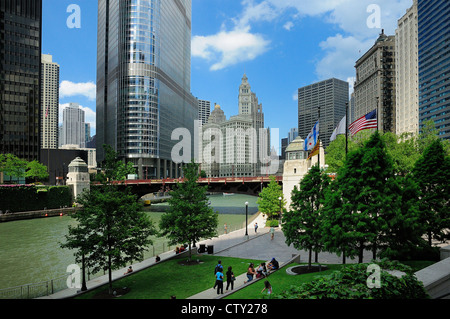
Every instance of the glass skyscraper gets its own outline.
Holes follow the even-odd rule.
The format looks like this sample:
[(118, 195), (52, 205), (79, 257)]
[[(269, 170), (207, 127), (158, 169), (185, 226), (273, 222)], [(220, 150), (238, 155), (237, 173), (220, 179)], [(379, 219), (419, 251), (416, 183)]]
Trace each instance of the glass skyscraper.
[(171, 160), (171, 152), (174, 145), (179, 142), (171, 139), (172, 131), (177, 128), (187, 128), (192, 134), (191, 150), (193, 155), (194, 122), (198, 117), (198, 107), (197, 100), (190, 92), (191, 24), (191, 0), (98, 0), (98, 46), (97, 69), (97, 161), (102, 161), (104, 157), (103, 144), (109, 144), (116, 150), (121, 158), (132, 162), (137, 166), (140, 178), (178, 177), (180, 170), (179, 165)]
[(28, 160), (38, 160), (40, 155), (40, 122), (41, 110), (40, 98), (41, 50), (42, 0), (1, 0), (0, 5), (0, 153), (10, 153), (20, 158)]
[(445, 139), (450, 139), (450, 24), (449, 20), (450, 14), (450, 1), (446, 0), (418, 0), (419, 60), (419, 131), (425, 121), (430, 120), (434, 121), (436, 128), (440, 130), (440, 138)]

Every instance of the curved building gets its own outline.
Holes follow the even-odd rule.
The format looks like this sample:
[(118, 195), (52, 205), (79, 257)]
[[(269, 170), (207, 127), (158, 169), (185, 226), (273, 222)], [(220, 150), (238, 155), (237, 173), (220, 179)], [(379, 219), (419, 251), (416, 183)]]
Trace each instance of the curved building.
[(171, 161), (171, 151), (176, 142), (171, 139), (172, 131), (177, 128), (187, 128), (193, 135), (194, 131), (194, 121), (198, 119), (198, 102), (190, 92), (191, 12), (191, 0), (98, 0), (98, 46), (97, 69), (97, 161), (101, 162), (104, 158), (103, 144), (112, 145), (122, 159), (133, 162), (138, 168), (139, 178), (160, 178), (178, 175), (180, 169), (179, 164)]

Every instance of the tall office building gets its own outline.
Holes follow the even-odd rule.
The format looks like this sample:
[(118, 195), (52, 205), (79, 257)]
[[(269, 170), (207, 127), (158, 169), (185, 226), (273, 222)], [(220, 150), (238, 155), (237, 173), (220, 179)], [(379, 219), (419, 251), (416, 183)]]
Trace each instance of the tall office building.
[(448, 21), (450, 14), (450, 1), (446, 0), (418, 0), (418, 7), (419, 53), (419, 131), (424, 121), (430, 120), (434, 121), (436, 128), (440, 130), (439, 137), (442, 139), (450, 139), (450, 51), (449, 47), (450, 39), (450, 25)]
[(0, 153), (11, 153), (20, 158), (31, 160), (40, 158), (40, 123), (41, 113), (40, 92), (41, 48), (42, 13), (42, 0), (1, 0), (0, 5), (0, 141)]
[(63, 120), (61, 142), (62, 146), (67, 145), (76, 145), (80, 148), (85, 148), (85, 112), (81, 109), (77, 103), (70, 103), (69, 106), (63, 109)]
[(206, 124), (211, 113), (211, 103), (210, 101), (202, 100), (199, 99), (198, 102), (198, 118), (202, 125)]
[(287, 141), (289, 145), (292, 141), (294, 141), (298, 136), (298, 128), (291, 128), (288, 134), (288, 141)]
[[(187, 128), (194, 137), (194, 121), (198, 119), (198, 101), (190, 92), (191, 22), (191, 0), (171, 0), (167, 1), (155, 0), (126, 1), (98, 0), (97, 103), (96, 112), (97, 123), (96, 127), (97, 161), (104, 161), (103, 144), (109, 144), (116, 150), (120, 158), (133, 163), (138, 169), (139, 178), (145, 178), (173, 176), (180, 170), (180, 164), (172, 161), (171, 154), (173, 147), (180, 141), (172, 140), (172, 132), (177, 128)], [(194, 150), (194, 142), (192, 137), (191, 150)]]
[(204, 169), (208, 177), (232, 177), (255, 176), (265, 175), (267, 169), (263, 166), (270, 154), (270, 137), (268, 132), (264, 135), (262, 129), (264, 129), (264, 114), (262, 110), (262, 104), (259, 103), (256, 94), (252, 92), (247, 76), (244, 73), (239, 89), (238, 101), (239, 111), (238, 115), (231, 116), (228, 120), (220, 106), (216, 105), (209, 118), (207, 123), (202, 127), (203, 131), (203, 158), (202, 169)]
[(335, 78), (332, 78), (300, 88), (298, 90), (298, 135), (305, 139), (315, 124), (319, 119), (319, 107), (320, 109), (320, 121), (319, 125), (320, 137), (324, 149), (329, 145), (331, 136), (334, 130), (346, 113), (346, 104), (349, 98), (349, 83)]
[(395, 133), (399, 135), (406, 132), (418, 135), (419, 115), (418, 106), (419, 96), (418, 92), (419, 88), (418, 63), (418, 23), (417, 0), (414, 0), (413, 6), (407, 10), (406, 14), (398, 21), (398, 26), (395, 37), (396, 51), (396, 107), (395, 113), (396, 117), (396, 122)]
[(382, 29), (382, 32), (374, 44), (361, 58), (356, 61), (356, 81), (354, 85), (355, 109), (354, 118), (357, 119), (374, 110), (377, 109), (378, 129), (383, 132), (391, 132), (395, 133), (395, 76), (395, 36), (387, 36)]
[(41, 73), (41, 145), (42, 149), (58, 149), (58, 130), (59, 108), (59, 70), (60, 68), (58, 64), (52, 61), (52, 56), (50, 55), (42, 54)]

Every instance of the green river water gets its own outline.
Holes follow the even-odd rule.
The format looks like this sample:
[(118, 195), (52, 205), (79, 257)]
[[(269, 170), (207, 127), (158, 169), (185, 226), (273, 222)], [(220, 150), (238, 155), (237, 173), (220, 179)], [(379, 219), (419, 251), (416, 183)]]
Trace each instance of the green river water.
[[(67, 215), (58, 217), (44, 218), (0, 223), (0, 259), (1, 263), (0, 274), (0, 289), (14, 287), (27, 284), (46, 281), (66, 275), (67, 266), (75, 263), (74, 251), (60, 248), (60, 243), (64, 242), (69, 225), (75, 225), (76, 221)], [(223, 234), (225, 222), (228, 227), (228, 232), (241, 228), (245, 225), (245, 202), (249, 202), (249, 223), (257, 212), (256, 197), (236, 194), (231, 196), (215, 195), (210, 196), (211, 205), (219, 214), (218, 235)], [(175, 247), (169, 247), (165, 238), (153, 237), (154, 244), (145, 255), (147, 259)], [(154, 204), (151, 209), (145, 209), (153, 222), (157, 226), (167, 204)]]

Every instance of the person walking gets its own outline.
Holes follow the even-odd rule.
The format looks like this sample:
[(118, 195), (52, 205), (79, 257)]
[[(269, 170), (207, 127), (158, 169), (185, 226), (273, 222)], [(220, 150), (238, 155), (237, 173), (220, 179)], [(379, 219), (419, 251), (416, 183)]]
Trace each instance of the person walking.
[(235, 289), (234, 288), (234, 282), (236, 279), (232, 270), (232, 267), (230, 266), (229, 265), (228, 270), (226, 273), (227, 283), (226, 289), (228, 292), (228, 290), (231, 285), (231, 290)]
[(223, 268), (220, 268), (216, 274), (216, 278), (217, 294), (223, 294)]
[[(221, 263), (221, 260), (219, 260), (217, 265), (216, 266), (214, 270), (214, 276), (215, 274), (215, 277), (220, 270), (223, 274), (223, 267)], [(217, 285), (217, 280), (216, 280), (213, 288), (215, 289)]]
[(258, 225), (256, 222), (254, 225), (255, 233), (257, 233)]
[(269, 297), (272, 292), (272, 287), (270, 283), (268, 283), (270, 282), (266, 280), (264, 283), (264, 287), (262, 291), (260, 292), (263, 293), (266, 289), (267, 291), (267, 295), (268, 293)]
[(271, 240), (275, 239), (274, 238), (274, 234), (275, 230), (273, 226), (270, 228)]

